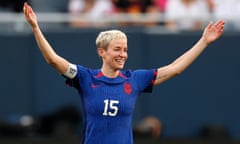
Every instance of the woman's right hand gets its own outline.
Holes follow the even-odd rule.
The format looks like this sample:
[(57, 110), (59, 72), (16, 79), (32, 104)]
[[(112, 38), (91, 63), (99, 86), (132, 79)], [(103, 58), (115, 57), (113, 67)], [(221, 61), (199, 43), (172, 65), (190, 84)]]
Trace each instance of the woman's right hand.
[(23, 11), (26, 19), (31, 26), (33, 28), (38, 27), (37, 17), (31, 6), (27, 4), (29, 3), (25, 2), (23, 7)]

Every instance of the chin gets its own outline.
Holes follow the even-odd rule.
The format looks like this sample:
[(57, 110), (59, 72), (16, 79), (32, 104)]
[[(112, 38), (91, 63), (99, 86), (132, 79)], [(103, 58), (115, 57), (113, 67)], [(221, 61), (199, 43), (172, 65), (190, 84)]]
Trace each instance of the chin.
[(124, 68), (120, 67), (122, 68), (117, 68), (117, 70), (122, 70)]
[(118, 70), (121, 70), (125, 67), (123, 66), (115, 68)]

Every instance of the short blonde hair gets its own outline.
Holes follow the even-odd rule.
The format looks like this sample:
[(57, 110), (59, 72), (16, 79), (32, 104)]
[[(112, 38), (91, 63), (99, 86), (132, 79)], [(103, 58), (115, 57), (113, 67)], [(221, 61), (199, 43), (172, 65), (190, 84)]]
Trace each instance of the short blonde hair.
[(107, 48), (111, 40), (116, 39), (126, 39), (127, 41), (127, 37), (125, 33), (119, 30), (109, 30), (101, 32), (100, 32), (96, 39), (96, 44), (97, 48), (102, 48), (106, 50), (107, 50)]

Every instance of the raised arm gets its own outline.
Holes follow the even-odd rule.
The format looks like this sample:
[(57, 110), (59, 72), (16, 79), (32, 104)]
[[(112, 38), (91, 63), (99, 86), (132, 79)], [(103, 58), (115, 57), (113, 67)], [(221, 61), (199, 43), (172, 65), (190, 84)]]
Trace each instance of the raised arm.
[(58, 55), (56, 53), (49, 43), (48, 42), (41, 31), (38, 24), (37, 17), (35, 13), (31, 7), (25, 1), (23, 8), (24, 14), (27, 21), (30, 25), (34, 34), (37, 44), (39, 48), (47, 63), (54, 67), (59, 73), (64, 74), (67, 72), (70, 65), (70, 63), (66, 60)]
[(223, 20), (220, 20), (215, 23), (210, 22), (206, 28), (205, 28), (201, 38), (199, 40), (194, 46), (170, 64), (166, 66), (159, 68), (158, 67), (158, 72), (155, 83), (154, 82), (155, 85), (160, 84), (165, 81), (181, 73), (198, 57), (204, 50), (207, 46), (219, 38), (223, 33), (223, 31), (225, 23)]

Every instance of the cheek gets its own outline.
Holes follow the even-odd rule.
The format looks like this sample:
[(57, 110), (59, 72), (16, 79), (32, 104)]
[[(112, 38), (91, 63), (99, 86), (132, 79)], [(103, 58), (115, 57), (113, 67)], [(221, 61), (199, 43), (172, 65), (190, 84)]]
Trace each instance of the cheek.
[(104, 58), (109, 60), (114, 58), (118, 56), (118, 54), (113, 52), (107, 52), (109, 53), (105, 53)]
[(114, 52), (109, 52), (107, 55), (112, 58), (117, 57), (121, 54), (118, 52), (116, 52), (112, 51)]

